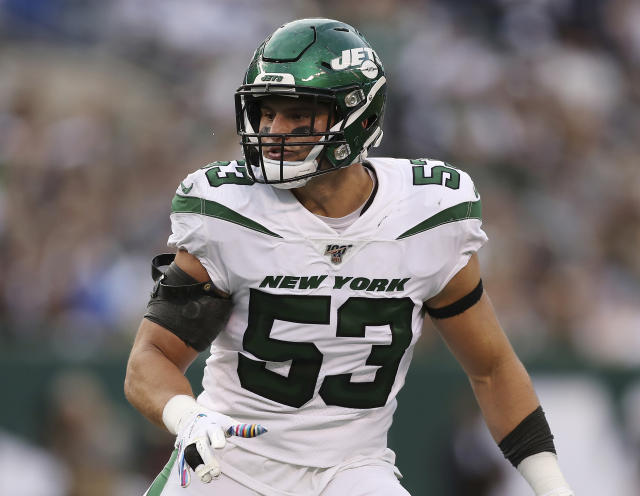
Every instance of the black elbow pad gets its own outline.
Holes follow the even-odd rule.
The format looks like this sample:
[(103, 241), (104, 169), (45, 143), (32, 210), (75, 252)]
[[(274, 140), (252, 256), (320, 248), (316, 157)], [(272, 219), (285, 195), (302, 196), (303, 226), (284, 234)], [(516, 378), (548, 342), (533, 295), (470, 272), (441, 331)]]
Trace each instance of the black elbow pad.
[[(156, 283), (152, 292), (144, 317), (162, 326), (180, 338), (188, 345), (200, 352), (208, 348), (216, 337), (224, 328), (230, 315), (233, 305), (231, 299), (220, 296), (215, 287), (211, 281), (199, 282), (186, 273), (172, 261), (176, 256), (168, 253), (155, 257), (152, 261), (152, 275)], [(163, 274), (158, 267), (169, 264), (168, 268)]]

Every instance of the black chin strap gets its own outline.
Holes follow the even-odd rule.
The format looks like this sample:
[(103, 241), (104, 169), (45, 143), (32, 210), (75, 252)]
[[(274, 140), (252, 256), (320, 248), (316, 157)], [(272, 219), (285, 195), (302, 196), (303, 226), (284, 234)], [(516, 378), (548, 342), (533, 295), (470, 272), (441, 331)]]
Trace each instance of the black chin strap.
[(374, 185), (373, 189), (368, 199), (365, 203), (360, 213), (361, 217), (371, 205), (377, 193), (378, 187), (378, 180), (376, 171), (370, 163), (365, 161), (362, 165), (370, 172)]

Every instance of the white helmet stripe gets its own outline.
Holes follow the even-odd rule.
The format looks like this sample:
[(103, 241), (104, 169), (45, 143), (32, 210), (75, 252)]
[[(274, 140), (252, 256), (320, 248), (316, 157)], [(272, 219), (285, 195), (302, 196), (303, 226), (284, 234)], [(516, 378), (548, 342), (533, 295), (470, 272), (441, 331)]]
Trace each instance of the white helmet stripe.
[(379, 137), (382, 132), (381, 128), (378, 126), (374, 133), (366, 140), (362, 147), (365, 150), (367, 150), (372, 142), (374, 142)]
[[(355, 112), (350, 114), (344, 127), (348, 127), (356, 120), (361, 116), (371, 103), (374, 97), (386, 82), (386, 78), (383, 76), (376, 82), (367, 96), (367, 103)], [(343, 121), (338, 121), (329, 131), (340, 131)]]
[(355, 112), (348, 117), (345, 127), (350, 126), (355, 120), (359, 118), (362, 113), (368, 108), (377, 92), (381, 89), (386, 82), (386, 78), (383, 76), (376, 82), (367, 96), (367, 103)]

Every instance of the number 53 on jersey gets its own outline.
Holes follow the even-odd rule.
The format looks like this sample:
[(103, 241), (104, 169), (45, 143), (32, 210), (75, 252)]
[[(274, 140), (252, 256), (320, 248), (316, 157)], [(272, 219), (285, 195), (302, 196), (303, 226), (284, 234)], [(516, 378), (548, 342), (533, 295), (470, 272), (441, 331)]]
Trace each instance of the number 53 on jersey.
[[(250, 293), (248, 324), (243, 340), (243, 348), (260, 360), (255, 360), (239, 353), (238, 374), (242, 387), (254, 393), (279, 403), (298, 408), (313, 398), (324, 356), (313, 342), (292, 342), (275, 339), (270, 335), (275, 320), (311, 325), (326, 325), (330, 323), (331, 297), (319, 295), (292, 295), (272, 294), (251, 288)], [(412, 338), (411, 322), (414, 303), (410, 298), (382, 298), (350, 297), (337, 310), (336, 338), (365, 338), (367, 326), (390, 326), (392, 341), (387, 345), (373, 345), (365, 364), (379, 367), (372, 382), (351, 382), (351, 374), (328, 375), (324, 377), (318, 393), (327, 405), (364, 409), (384, 406), (393, 386), (401, 359)], [(267, 368), (267, 362), (282, 362), (291, 361), (289, 373), (286, 377)]]

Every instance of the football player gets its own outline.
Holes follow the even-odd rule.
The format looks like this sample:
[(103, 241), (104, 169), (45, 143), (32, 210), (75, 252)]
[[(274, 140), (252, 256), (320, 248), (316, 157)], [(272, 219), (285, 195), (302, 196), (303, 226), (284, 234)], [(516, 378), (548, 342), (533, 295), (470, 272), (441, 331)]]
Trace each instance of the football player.
[[(283, 25), (258, 47), (234, 99), (244, 160), (211, 163), (186, 177), (179, 185), (172, 203), (170, 245), (177, 253), (154, 258), (153, 269), (157, 281), (129, 358), (125, 387), (127, 399), (151, 421), (176, 435), (175, 452), (146, 494), (150, 496), (207, 495), (265, 495), (382, 496), (407, 495), (386, 440), (396, 404), (426, 313), (431, 318), (468, 376), (489, 429), (507, 459), (521, 472), (538, 496), (573, 495), (559, 468), (551, 432), (528, 375), (502, 331), (483, 286), (476, 252), (488, 240), (481, 227), (481, 199), (468, 174), (442, 161), (426, 159), (367, 158), (369, 149), (381, 143), (387, 81), (381, 59), (361, 34), (348, 24), (328, 19), (303, 19)], [(204, 392), (195, 399), (184, 373), (200, 351), (210, 350), (203, 377)]]

